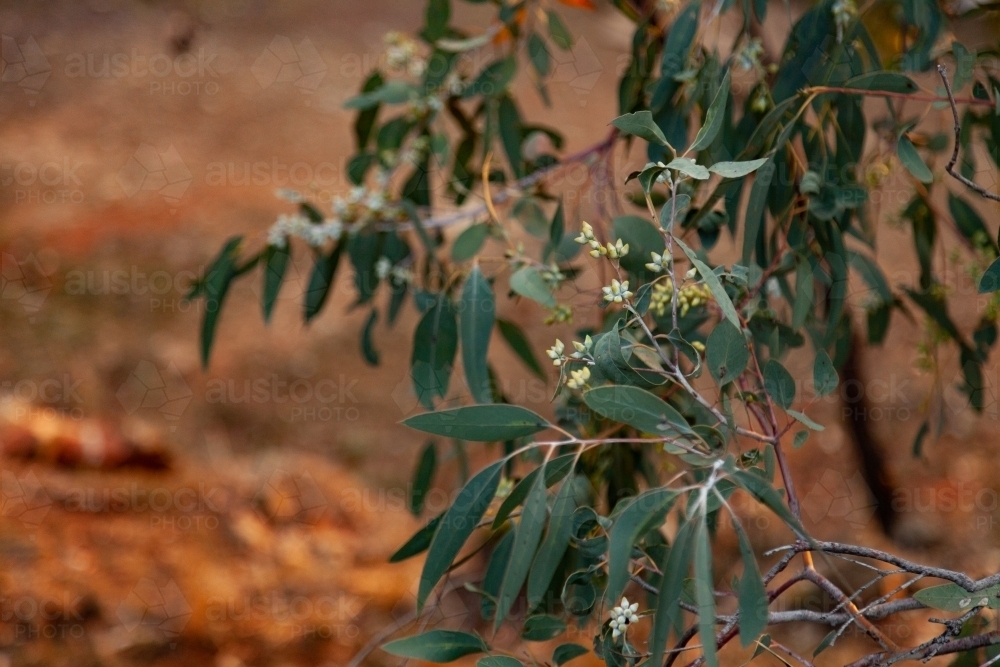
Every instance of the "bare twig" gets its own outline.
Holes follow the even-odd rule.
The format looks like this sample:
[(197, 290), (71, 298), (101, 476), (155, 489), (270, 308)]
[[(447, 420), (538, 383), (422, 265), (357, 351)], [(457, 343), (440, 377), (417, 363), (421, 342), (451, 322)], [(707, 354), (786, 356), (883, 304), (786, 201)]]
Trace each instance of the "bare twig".
[(947, 69), (944, 64), (939, 64), (937, 68), (948, 94), (948, 99), (953, 114), (955, 138), (953, 152), (950, 160), (946, 167), (947, 173), (982, 196), (995, 201), (1000, 201), (1000, 196), (985, 189), (955, 170), (959, 154), (961, 134), (961, 123), (951, 85), (947, 75)]

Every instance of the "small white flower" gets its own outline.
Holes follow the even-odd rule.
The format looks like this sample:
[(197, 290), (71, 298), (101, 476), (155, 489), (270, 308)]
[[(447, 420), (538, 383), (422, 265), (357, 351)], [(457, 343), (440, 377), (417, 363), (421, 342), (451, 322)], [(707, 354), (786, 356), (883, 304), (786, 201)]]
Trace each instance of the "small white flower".
[(589, 367), (583, 367), (582, 369), (571, 371), (570, 378), (567, 382), (567, 386), (571, 389), (582, 389), (586, 387), (591, 374)]
[(565, 358), (563, 354), (565, 347), (561, 340), (556, 339), (555, 344), (547, 350), (547, 354), (553, 361), (553, 365), (558, 366), (562, 365)]
[(601, 287), (604, 295), (604, 300), (609, 302), (620, 303), (629, 299), (634, 294), (628, 290), (629, 285), (628, 281), (619, 282), (617, 279), (613, 279), (610, 286)]
[(616, 639), (619, 636), (624, 634), (630, 625), (638, 621), (638, 617), (636, 613), (638, 609), (638, 603), (632, 603), (631, 605), (627, 599), (623, 597), (619, 606), (615, 607), (609, 612), (612, 619), (609, 624), (612, 629), (612, 637)]
[(382, 255), (376, 262), (375, 267), (375, 272), (378, 279), (382, 280), (390, 275), (392, 267), (392, 263), (390, 259)]
[(694, 266), (687, 271), (685, 275), (685, 279), (688, 280), (694, 279), (697, 275), (697, 270)]
[(650, 271), (657, 273), (668, 270), (672, 262), (672, 258), (668, 254), (664, 253), (663, 255), (655, 252), (650, 252), (652, 261), (644, 265)]

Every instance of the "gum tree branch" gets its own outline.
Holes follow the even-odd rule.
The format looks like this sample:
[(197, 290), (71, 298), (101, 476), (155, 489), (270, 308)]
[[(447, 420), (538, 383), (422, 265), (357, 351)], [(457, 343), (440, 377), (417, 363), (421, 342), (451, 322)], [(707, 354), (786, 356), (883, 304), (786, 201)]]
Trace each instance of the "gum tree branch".
[[(947, 74), (947, 69), (944, 64), (939, 64), (937, 68), (948, 94), (948, 100), (953, 114), (955, 139), (952, 156), (946, 167), (947, 173), (970, 189), (989, 199), (1000, 202), (1000, 196), (985, 189), (955, 170), (959, 154), (961, 133), (961, 124), (955, 98)], [(967, 103), (971, 101), (962, 100)]]

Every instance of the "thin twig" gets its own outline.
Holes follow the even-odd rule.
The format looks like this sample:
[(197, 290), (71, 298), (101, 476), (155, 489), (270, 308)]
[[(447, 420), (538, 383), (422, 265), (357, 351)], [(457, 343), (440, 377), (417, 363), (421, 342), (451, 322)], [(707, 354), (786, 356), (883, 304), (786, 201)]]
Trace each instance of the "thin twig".
[(947, 173), (982, 196), (995, 201), (1000, 201), (1000, 196), (985, 189), (955, 170), (959, 154), (961, 134), (961, 124), (956, 103), (947, 73), (947, 69), (944, 64), (939, 64), (937, 68), (946, 88), (954, 120), (954, 128), (955, 138), (953, 152), (950, 160), (946, 167)]

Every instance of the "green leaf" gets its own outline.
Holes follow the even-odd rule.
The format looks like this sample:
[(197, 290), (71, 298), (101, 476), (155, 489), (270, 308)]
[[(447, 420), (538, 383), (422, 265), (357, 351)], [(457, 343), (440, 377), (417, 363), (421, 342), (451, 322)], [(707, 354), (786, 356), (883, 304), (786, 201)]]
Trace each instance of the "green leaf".
[(495, 97), (503, 93), (514, 76), (517, 68), (516, 60), (513, 56), (509, 56), (492, 63), (482, 70), (478, 77), (462, 92), (462, 99), (468, 99), (479, 96)]
[[(576, 508), (573, 476), (563, 483), (552, 506), (548, 529), (545, 537), (533, 561), (528, 578), (526, 591), (527, 597), (527, 606), (529, 610), (536, 608), (543, 600), (545, 593), (548, 589), (568, 547), (572, 534), (573, 523), (572, 518)], [(575, 455), (568, 455), (575, 461)], [(546, 467), (553, 465), (551, 461)]]
[(474, 224), (464, 230), (455, 240), (452, 246), (451, 253), (453, 261), (458, 262), (463, 262), (467, 261), (479, 253), (489, 233), (489, 226), (485, 224)]
[(534, 484), (535, 479), (544, 472), (546, 487), (550, 487), (562, 480), (571, 470), (576, 458), (575, 454), (567, 454), (551, 459), (546, 466), (535, 468), (517, 483), (501, 504), (494, 519), (492, 529), (498, 530), (513, 511), (524, 501)]
[(423, 36), (428, 42), (433, 42), (444, 36), (447, 32), (447, 27), (450, 17), (451, 11), (450, 0), (429, 0), (427, 4), (425, 15), (425, 28), (423, 32)]
[(828, 353), (824, 350), (820, 350), (815, 358), (813, 371), (814, 385), (814, 391), (816, 395), (821, 397), (829, 394), (837, 387), (839, 380), (838, 374)]
[(492, 288), (476, 264), (467, 279), (462, 294), (460, 304), (460, 329), (463, 366), (468, 386), (473, 397), (479, 403), (492, 403), (492, 394), (487, 362), (488, 347), (495, 320), (495, 302)]
[(472, 477), (459, 493), (454, 502), (444, 514), (431, 542), (420, 580), (417, 598), (417, 606), (418, 612), (422, 611), (425, 602), (436, 585), (451, 565), (455, 558), (478, 524), (493, 499), (500, 481), (503, 461), (501, 460), (487, 467)]
[(747, 535), (737, 521), (733, 520), (732, 524), (737, 535), (744, 568), (737, 592), (738, 596), (740, 619), (739, 635), (742, 646), (747, 647), (759, 637), (767, 627), (768, 615), (768, 595)]
[[(377, 106), (363, 111), (357, 114), (354, 126), (355, 135), (358, 152), (362, 152), (367, 145), (378, 114)], [(376, 70), (366, 80), (362, 88), (362, 93), (370, 93), (381, 88), (384, 82), (380, 72)]]
[(793, 442), (793, 449), (798, 449), (802, 447), (808, 439), (809, 435), (809, 431), (800, 431), (795, 434)]
[(695, 589), (698, 612), (699, 635), (710, 640), (702, 642), (702, 648), (705, 664), (709, 667), (718, 667), (717, 648), (714, 640), (715, 630), (715, 615), (714, 582), (712, 571), (712, 555), (706, 517), (703, 512), (698, 522), (695, 538), (694, 561)]
[(517, 355), (534, 374), (542, 380), (546, 379), (545, 373), (535, 356), (530, 343), (527, 339), (523, 332), (515, 323), (502, 319), (497, 319), (497, 325), (503, 338)]
[(577, 644), (568, 643), (558, 646), (553, 653), (552, 662), (558, 667), (576, 658), (589, 653), (588, 649)]
[(727, 70), (722, 82), (706, 114), (705, 120), (689, 150), (694, 151), (700, 151), (710, 146), (718, 134), (722, 126), (725, 108), (729, 97), (731, 81), (731, 72)]
[(263, 258), (264, 267), (262, 303), (263, 315), (265, 322), (269, 322), (286, 272), (290, 255), (290, 250), (287, 244), (283, 247), (270, 246), (266, 249)]
[[(759, 235), (765, 230), (765, 214), (768, 198), (777, 168), (772, 155), (759, 170), (754, 179), (749, 196), (745, 217), (743, 245), (741, 263), (745, 265), (749, 265), (756, 246)], [(763, 261), (761, 257), (757, 261)]]
[(637, 275), (642, 276), (648, 273), (644, 266), (650, 259), (650, 252), (664, 253), (665, 243), (662, 233), (644, 218), (632, 215), (614, 217), (612, 224), (612, 233), (615, 239), (619, 238), (629, 245), (629, 252), (621, 261), (621, 265), (627, 270)]
[(389, 558), (389, 563), (394, 563), (403, 561), (427, 550), (443, 517), (443, 513), (434, 518), (418, 531), (401, 547)]
[(717, 275), (704, 263), (696, 255), (683, 241), (678, 238), (677, 242), (702, 277), (708, 287), (726, 319), (737, 329), (741, 329), (739, 318), (733, 303), (723, 287)]
[(765, 391), (776, 403), (786, 410), (792, 405), (796, 392), (794, 379), (781, 363), (774, 359), (770, 359), (765, 365), (763, 370), (764, 384)]
[(500, 98), (498, 106), (498, 127), (501, 140), (508, 158), (511, 169), (517, 179), (524, 176), (523, 160), (521, 151), (522, 131), (522, 123), (516, 106), (510, 95), (505, 95)]
[(668, 168), (677, 170), (681, 173), (698, 180), (707, 180), (710, 176), (709, 170), (702, 165), (697, 164), (694, 160), (684, 157), (677, 157), (667, 164)]
[(478, 660), (476, 664), (477, 667), (524, 667), (523, 663), (517, 659), (507, 656), (488, 656)]
[(908, 137), (901, 135), (897, 141), (897, 154), (901, 162), (912, 175), (922, 183), (929, 184), (933, 182), (933, 174), (927, 166)]
[(497, 600), (497, 610), (494, 620), (494, 629), (498, 628), (506, 618), (525, 581), (539, 544), (547, 516), (546, 489), (543, 476), (540, 475), (534, 482), (523, 507), (521, 519), (515, 530), (515, 536), (511, 556), (506, 569)]
[(414, 476), (410, 499), (410, 510), (415, 516), (419, 516), (423, 509), (426, 496), (433, 478), (437, 463), (435, 443), (432, 439), (425, 446), (421, 454)]
[(642, 388), (624, 385), (611, 385), (590, 389), (584, 393), (583, 398), (587, 406), (605, 418), (630, 425), (640, 431), (651, 435), (672, 437), (693, 432), (681, 413), (660, 398)]
[(604, 598), (613, 605), (617, 603), (629, 580), (629, 564), (634, 544), (650, 530), (662, 524), (665, 517), (676, 500), (678, 493), (672, 489), (656, 488), (636, 496), (617, 517), (609, 533), (608, 568), (608, 584)]
[(529, 56), (539, 78), (543, 79), (549, 74), (551, 58), (547, 47), (543, 39), (533, 32), (529, 37), (528, 42), (528, 48)]
[(373, 337), (375, 325), (378, 319), (378, 311), (373, 307), (362, 331), (361, 342), (362, 354), (367, 363), (373, 366), (377, 366), (379, 362), (379, 356), (377, 351), (374, 346)]
[(721, 388), (738, 377), (743, 373), (749, 360), (749, 352), (744, 334), (728, 320), (723, 320), (711, 332), (706, 342), (705, 358), (709, 371)]
[(554, 616), (548, 615), (536, 615), (528, 617), (525, 621), (521, 639), (528, 641), (548, 641), (558, 636), (566, 631), (566, 624), (560, 619)]
[(883, 71), (877, 71), (860, 75), (850, 79), (842, 86), (846, 88), (907, 94), (916, 92), (920, 89), (915, 82), (905, 75), (897, 72)]
[(803, 413), (794, 410), (786, 409), (787, 414), (814, 431), (822, 431), (826, 429), (823, 426), (814, 421)]
[(458, 329), (455, 310), (449, 298), (441, 293), (432, 306), (422, 317), (415, 330), (413, 350), (411, 357), (411, 374), (415, 392), (422, 405), (429, 409), (434, 408), (434, 398), (443, 397), (447, 394), (449, 382), (458, 345)]
[(516, 293), (531, 299), (549, 308), (553, 308), (557, 305), (557, 301), (545, 281), (534, 267), (525, 266), (515, 272), (510, 279), (510, 288)]
[(651, 112), (646, 110), (633, 113), (625, 114), (614, 119), (611, 124), (618, 129), (623, 132), (637, 136), (651, 143), (665, 146), (669, 145), (663, 133), (653, 120)]
[(201, 359), (203, 368), (207, 368), (218, 320), (221, 314), (222, 305), (227, 294), (230, 284), (236, 273), (236, 263), (243, 236), (236, 236), (228, 240), (208, 270), (203, 285), (203, 291), (206, 301), (201, 333)]
[(804, 529), (799, 521), (789, 509), (782, 496), (768, 482), (758, 475), (748, 471), (739, 469), (731, 471), (730, 477), (736, 484), (749, 493), (775, 513), (802, 539), (809, 539)]
[(468, 406), (419, 414), (404, 420), (403, 424), (411, 428), (436, 435), (464, 440), (490, 442), (509, 440), (534, 434), (549, 427), (548, 421), (535, 413), (522, 407), (506, 404)]
[(459, 631), (447, 630), (432, 630), (422, 634), (393, 641), (381, 646), (383, 650), (394, 655), (401, 657), (441, 663), (450, 662), (469, 654), (487, 652), (488, 648), (480, 637)]
[(572, 48), (573, 44), (573, 38), (556, 12), (549, 10), (547, 14), (549, 33), (550, 37), (555, 44), (564, 50), (568, 50)]
[(913, 595), (918, 601), (931, 608), (951, 612), (965, 612), (975, 607), (987, 606), (993, 609), (1000, 609), (1000, 586), (995, 586), (971, 593), (955, 583), (946, 584), (922, 589)]
[(1000, 291), (1000, 259), (996, 259), (990, 265), (984, 273), (978, 285), (978, 294), (989, 293)]
[(813, 269), (811, 263), (804, 258), (796, 268), (795, 297), (793, 307), (791, 327), (794, 331), (798, 331), (805, 323), (813, 309), (814, 301), (814, 288)]
[(695, 524), (692, 520), (680, 526), (673, 544), (659, 566), (663, 574), (649, 645), (651, 654), (649, 665), (662, 665), (664, 651), (670, 630), (683, 616), (683, 612), (679, 606), (692, 555)]
[(746, 161), (725, 161), (716, 163), (707, 168), (709, 171), (720, 175), (726, 178), (741, 178), (755, 171), (767, 162), (767, 157), (754, 160)]
[(313, 268), (305, 296), (304, 303), (304, 319), (308, 323), (317, 315), (322, 308), (331, 290), (345, 243), (338, 242), (328, 255), (321, 251), (317, 251)]

